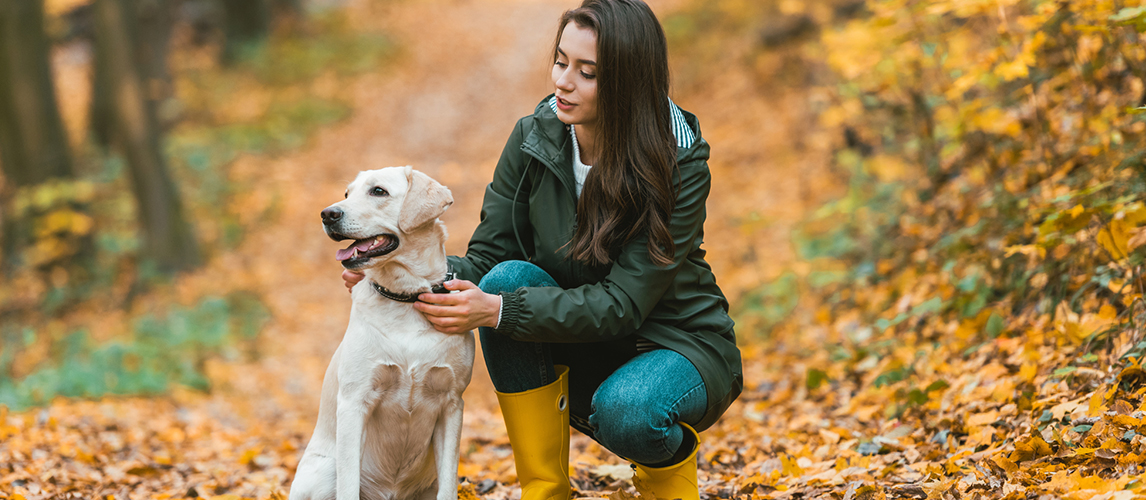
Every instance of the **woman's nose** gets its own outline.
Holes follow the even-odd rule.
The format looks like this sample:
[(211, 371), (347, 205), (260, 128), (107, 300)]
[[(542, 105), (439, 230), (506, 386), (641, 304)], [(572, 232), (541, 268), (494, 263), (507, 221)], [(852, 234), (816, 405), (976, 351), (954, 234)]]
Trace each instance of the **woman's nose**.
[(562, 72), (555, 83), (556, 87), (562, 90), (569, 92), (573, 90), (571, 79), (567, 78), (568, 76), (568, 70)]

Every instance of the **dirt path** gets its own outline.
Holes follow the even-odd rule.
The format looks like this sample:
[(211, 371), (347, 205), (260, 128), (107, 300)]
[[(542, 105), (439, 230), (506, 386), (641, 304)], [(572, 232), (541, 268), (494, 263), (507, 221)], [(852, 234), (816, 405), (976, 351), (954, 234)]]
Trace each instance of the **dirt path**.
[[(425, 2), (395, 2), (386, 8), (364, 5), (352, 6), (354, 19), (395, 37), (403, 52), (378, 72), (362, 77), (348, 90), (355, 112), (349, 120), (322, 132), (305, 151), (280, 159), (251, 158), (236, 167), (239, 176), (272, 175), (274, 186), (286, 199), (279, 223), (253, 234), (238, 255), (256, 255), (256, 249), (289, 242), (296, 252), (276, 252), (271, 260), (238, 258), (247, 261), (263, 290), (276, 290), (267, 296), (274, 318), (263, 334), (266, 355), (256, 369), (267, 372), (252, 379), (247, 387), (234, 384), (228, 392), (247, 395), (243, 399), (254, 413), (275, 412), (310, 431), (317, 408), (317, 398), (323, 372), (344, 331), (350, 302), (338, 276), (341, 268), (333, 257), (338, 246), (321, 235), (318, 211), (340, 198), (347, 182), (360, 170), (410, 164), (450, 186), (456, 202), (444, 217), (452, 236), (446, 247), (451, 254), (464, 253), (466, 239), (477, 224), (481, 198), (504, 141), (517, 118), (529, 111), (547, 91), (545, 63), (555, 21), (567, 2), (543, 1), (461, 2), (433, 1)], [(473, 381), (466, 393), (468, 426), (488, 421), (492, 431), (498, 425), (491, 385), (479, 356)], [(279, 381), (280, 387), (265, 387), (268, 380)]]
[[(317, 411), (313, 402), (325, 365), (342, 334), (350, 304), (338, 278), (340, 268), (332, 257), (336, 246), (318, 233), (318, 211), (339, 197), (346, 183), (361, 169), (410, 164), (449, 185), (457, 201), (444, 217), (452, 236), (446, 247), (451, 254), (461, 254), (478, 218), (482, 194), (507, 136), (517, 118), (532, 111), (538, 100), (552, 90), (547, 74), (549, 49), (559, 14), (571, 4), (565, 0), (499, 0), (484, 2), (457, 0), (413, 0), (380, 6), (367, 1), (351, 7), (358, 22), (394, 36), (403, 52), (396, 60), (347, 89), (356, 112), (349, 120), (322, 132), (307, 150), (274, 161), (255, 157), (238, 168), (240, 175), (273, 175), (275, 188), (288, 195), (280, 223), (256, 234), (244, 245), (252, 249), (289, 242), (299, 250), (294, 253), (274, 253), (285, 261), (252, 259), (263, 290), (276, 290), (269, 297), (276, 320), (264, 334), (270, 355), (262, 363), (302, 399), (292, 408), (307, 418)], [(752, 87), (759, 83), (738, 71), (722, 71), (674, 97), (702, 118), (706, 136), (717, 154), (711, 163), (715, 179), (707, 227), (712, 261), (730, 296), (759, 282), (789, 257), (786, 228), (803, 210), (799, 168), (783, 127), (793, 122), (790, 108), (778, 108)], [(484, 413), (496, 406), (484, 367), (479, 358), (473, 383), (467, 393), (468, 408)], [(661, 15), (676, 2), (651, 2)]]
[[(260, 290), (275, 290), (266, 296), (275, 317), (262, 336), (264, 357), (254, 366), (219, 366), (219, 371), (242, 370), (248, 375), (221, 373), (214, 377), (231, 380), (206, 407), (217, 420), (277, 426), (263, 431), (295, 435), (302, 444), (313, 428), (322, 374), (344, 331), (350, 303), (338, 277), (341, 268), (332, 257), (338, 246), (320, 234), (318, 212), (339, 197), (348, 181), (361, 169), (410, 164), (450, 186), (456, 202), (443, 218), (452, 234), (446, 250), (459, 255), (477, 223), (482, 194), (512, 125), (552, 89), (548, 77), (548, 52), (559, 15), (572, 4), (565, 0), (410, 0), (353, 5), (353, 18), (365, 28), (382, 30), (396, 39), (402, 52), (395, 60), (346, 89), (356, 111), (349, 120), (323, 131), (304, 151), (279, 159), (249, 158), (235, 167), (238, 176), (254, 179), (266, 176), (285, 201), (278, 223), (254, 233), (239, 251), (212, 268), (246, 267)], [(784, 127), (800, 109), (775, 105), (784, 97), (760, 93), (752, 76), (733, 69), (711, 74), (673, 98), (702, 118), (706, 136), (718, 155), (711, 163), (714, 185), (707, 228), (711, 263), (732, 298), (771, 275), (788, 258), (787, 226), (801, 214), (807, 197), (796, 170), (807, 167), (808, 159), (795, 153)], [(500, 416), (480, 351), (473, 380), (467, 391), (462, 470), (505, 481), (514, 480)], [(574, 468), (621, 462), (574, 433)], [(296, 250), (258, 259), (258, 249), (287, 243)], [(741, 410), (734, 406), (723, 428), (734, 429)], [(679, 1), (650, 2), (661, 15)]]

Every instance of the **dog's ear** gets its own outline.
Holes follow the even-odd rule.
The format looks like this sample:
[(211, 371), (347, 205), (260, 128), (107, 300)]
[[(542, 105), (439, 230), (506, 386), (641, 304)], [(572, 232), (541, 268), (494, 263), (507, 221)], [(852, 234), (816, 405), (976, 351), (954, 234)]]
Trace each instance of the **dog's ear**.
[(399, 216), (399, 229), (405, 232), (410, 232), (436, 219), (454, 202), (450, 190), (424, 173), (409, 168), (407, 172), (408, 189), (403, 201)]

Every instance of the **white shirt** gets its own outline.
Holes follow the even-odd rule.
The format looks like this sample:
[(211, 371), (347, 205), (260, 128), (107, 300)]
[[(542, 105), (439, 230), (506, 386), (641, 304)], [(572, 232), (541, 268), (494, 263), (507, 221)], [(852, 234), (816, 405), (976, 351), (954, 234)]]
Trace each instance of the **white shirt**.
[(592, 166), (583, 164), (580, 158), (579, 145), (576, 134), (574, 125), (569, 125), (571, 135), (573, 144), (573, 168), (575, 176), (576, 186), (576, 194), (579, 199), (586, 177)]

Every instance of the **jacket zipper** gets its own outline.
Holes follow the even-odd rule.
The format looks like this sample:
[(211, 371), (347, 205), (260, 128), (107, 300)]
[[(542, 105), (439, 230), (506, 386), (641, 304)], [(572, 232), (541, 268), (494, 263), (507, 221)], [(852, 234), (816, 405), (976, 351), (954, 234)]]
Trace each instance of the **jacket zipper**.
[(542, 154), (529, 145), (523, 142), (521, 146), (521, 150), (528, 154), (550, 169), (563, 185), (566, 189), (568, 193), (576, 199), (574, 187), (570, 186), (567, 180), (558, 171), (556, 166), (548, 160), (542, 157)]
[[(520, 149), (547, 167), (551, 172), (563, 185), (576, 202), (575, 192), (566, 180), (564, 176), (560, 175), (555, 165), (546, 159), (542, 157), (541, 153), (534, 148), (523, 142)], [(584, 277), (583, 267), (580, 262), (569, 259), (569, 270), (572, 278), (578, 281), (583, 281)], [(572, 229), (574, 235), (576, 232), (578, 221), (574, 218)]]

